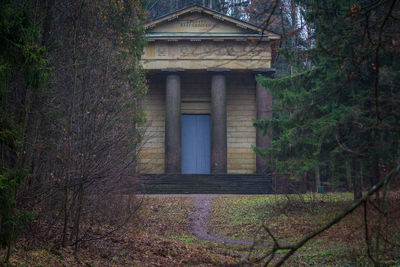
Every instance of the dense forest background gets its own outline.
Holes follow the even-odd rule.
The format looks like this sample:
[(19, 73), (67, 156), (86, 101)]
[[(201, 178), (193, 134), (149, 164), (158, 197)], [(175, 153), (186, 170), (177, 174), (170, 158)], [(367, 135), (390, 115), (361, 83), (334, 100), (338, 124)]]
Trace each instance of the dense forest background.
[[(125, 214), (120, 207), (122, 217), (108, 215), (103, 206), (112, 207), (114, 201), (121, 206), (120, 201), (111, 195), (115, 187), (128, 182), (135, 176), (136, 155), (141, 139), (140, 123), (144, 120), (144, 114), (136, 104), (145, 96), (147, 87), (144, 74), (139, 62), (145, 43), (143, 23), (145, 18), (144, 2), (138, 1), (2, 1), (0, 5), (1, 66), (0, 75), (1, 118), (0, 123), (1, 160), (0, 173), (0, 246), (9, 248), (25, 224), (34, 218), (40, 218), (49, 223), (48, 238), (58, 238), (62, 246), (74, 244), (76, 250), (80, 242), (98, 238), (89, 229), (100, 220), (121, 222), (132, 213), (128, 210)], [(86, 221), (86, 228), (82, 229), (81, 220)]]
[[(400, 156), (400, 40), (400, 4), (397, 0), (325, 1), (299, 0), (288, 1), (270, 0), (196, 0), (190, 1), (86, 0), (72, 1), (42, 0), (38, 1), (4, 0), (0, 4), (0, 246), (8, 249), (6, 261), (20, 233), (25, 231), (38, 232), (63, 247), (72, 245), (77, 253), (80, 244), (97, 239), (118, 229), (135, 214), (140, 203), (114, 197), (115, 190), (134, 181), (136, 174), (136, 158), (142, 142), (145, 113), (138, 105), (147, 93), (145, 74), (139, 63), (146, 42), (144, 28), (145, 22), (193, 4), (199, 4), (281, 34), (282, 38), (275, 66), (275, 80), (259, 76), (258, 81), (273, 94), (273, 118), (254, 122), (253, 124), (272, 139), (272, 147), (253, 149), (267, 160), (277, 188), (295, 185), (295, 189), (316, 191), (324, 186), (332, 190), (353, 190), (355, 200), (362, 198), (362, 190), (373, 189), (377, 199), (382, 199), (377, 205), (380, 216), (385, 216), (385, 198), (387, 191), (396, 187)], [(106, 233), (93, 230), (100, 222), (108, 227)], [(42, 223), (46, 230), (39, 228)]]

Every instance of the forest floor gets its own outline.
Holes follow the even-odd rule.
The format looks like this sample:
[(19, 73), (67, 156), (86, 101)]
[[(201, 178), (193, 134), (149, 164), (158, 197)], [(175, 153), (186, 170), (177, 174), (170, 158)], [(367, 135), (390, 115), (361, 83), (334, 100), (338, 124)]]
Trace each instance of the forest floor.
[[(90, 242), (81, 247), (77, 255), (73, 255), (73, 248), (56, 248), (45, 242), (33, 242), (29, 235), (25, 235), (16, 243), (10, 262), (16, 266), (194, 266), (227, 266), (256, 260), (266, 254), (273, 243), (273, 239), (259, 226), (263, 224), (269, 228), (281, 244), (289, 244), (298, 241), (307, 234), (328, 222), (345, 207), (351, 203), (352, 195), (348, 193), (329, 193), (325, 194), (279, 195), (256, 195), (252, 196), (232, 195), (177, 195), (139, 196), (143, 201), (136, 220), (119, 232), (92, 243)], [(287, 266), (366, 266), (371, 265), (365, 253), (365, 233), (363, 209), (358, 209), (338, 224), (306, 244), (287, 262)], [(389, 222), (386, 228), (392, 241), (400, 244), (400, 193), (391, 194), (389, 203), (390, 217), (385, 219)], [(392, 266), (400, 266), (400, 247), (385, 247), (385, 265)], [(369, 215), (372, 223), (375, 214), (372, 210)], [(280, 251), (277, 256), (281, 256), (286, 251)], [(254, 240), (258, 245), (252, 246)]]

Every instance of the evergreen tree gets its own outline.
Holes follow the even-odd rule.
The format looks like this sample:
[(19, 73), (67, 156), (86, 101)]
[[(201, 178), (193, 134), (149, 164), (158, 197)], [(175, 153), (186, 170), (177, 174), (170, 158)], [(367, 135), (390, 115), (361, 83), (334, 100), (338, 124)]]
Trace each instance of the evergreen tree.
[[(400, 84), (400, 62), (398, 62), (400, 44), (397, 39), (400, 24), (397, 16), (400, 11), (399, 1), (336, 1), (327, 0), (321, 1), (299, 0), (297, 2), (302, 11), (302, 16), (312, 29), (312, 44), (311, 48), (297, 47), (284, 52), (293, 70), (292, 75), (277, 79), (258, 78), (264, 87), (271, 91), (274, 98), (274, 118), (255, 122), (255, 126), (261, 129), (273, 139), (272, 146), (268, 148), (255, 148), (256, 152), (264, 156), (271, 166), (281, 174), (298, 179), (320, 175), (330, 182), (339, 182), (344, 184), (347, 165), (351, 168), (355, 198), (361, 198), (361, 177), (369, 178), (370, 184), (374, 184), (387, 170), (398, 164), (399, 154)], [(311, 61), (306, 65), (306, 59)]]
[[(10, 254), (10, 243), (16, 239), (23, 224), (30, 218), (29, 214), (18, 210), (16, 206), (16, 199), (17, 191), (22, 181), (28, 177), (30, 169), (26, 161), (27, 126), (30, 109), (30, 92), (40, 90), (47, 75), (47, 61), (43, 55), (44, 51), (37, 43), (39, 35), (39, 29), (34, 22), (34, 15), (29, 4), (11, 1), (1, 1), (0, 6), (0, 122), (0, 197), (0, 248), (9, 247), (6, 262)], [(15, 96), (20, 96), (17, 102)]]

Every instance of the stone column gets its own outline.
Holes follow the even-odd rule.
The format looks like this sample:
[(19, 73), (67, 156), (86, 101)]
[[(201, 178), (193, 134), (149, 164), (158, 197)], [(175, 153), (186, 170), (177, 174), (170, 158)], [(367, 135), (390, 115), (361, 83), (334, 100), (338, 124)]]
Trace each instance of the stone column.
[(166, 81), (166, 87), (165, 130), (165, 173), (181, 173), (181, 85), (180, 76), (177, 74), (172, 72), (167, 74)]
[(216, 174), (227, 174), (227, 136), (226, 113), (226, 78), (224, 74), (220, 72), (212, 73), (211, 84), (211, 173)]
[[(272, 105), (272, 96), (270, 92), (263, 88), (257, 81), (256, 86), (256, 96), (257, 116), (257, 120), (265, 118), (272, 118), (272, 113), (271, 109)], [(271, 141), (269, 137), (263, 136), (261, 131), (257, 129), (256, 136), (256, 147), (260, 148), (267, 147), (271, 146)], [(266, 169), (266, 162), (258, 154), (256, 157), (256, 171), (259, 175), (265, 173)]]

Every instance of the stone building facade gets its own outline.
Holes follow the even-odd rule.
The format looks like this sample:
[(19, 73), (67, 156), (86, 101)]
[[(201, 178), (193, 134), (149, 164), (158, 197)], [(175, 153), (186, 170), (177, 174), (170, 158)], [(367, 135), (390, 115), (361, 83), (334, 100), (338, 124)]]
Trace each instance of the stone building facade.
[(144, 104), (147, 114), (148, 124), (144, 143), (140, 156), (140, 167), (145, 173), (161, 174), (165, 173), (204, 174), (247, 174), (262, 173), (265, 169), (265, 163), (252, 151), (252, 146), (268, 146), (270, 141), (257, 132), (252, 123), (255, 118), (270, 117), (271, 95), (256, 82), (255, 75), (270, 75), (274, 72), (271, 66), (280, 36), (256, 26), (230, 17), (200, 6), (192, 6), (160, 18), (145, 25), (149, 42), (145, 49), (142, 63), (147, 72), (149, 84), (149, 93)]

